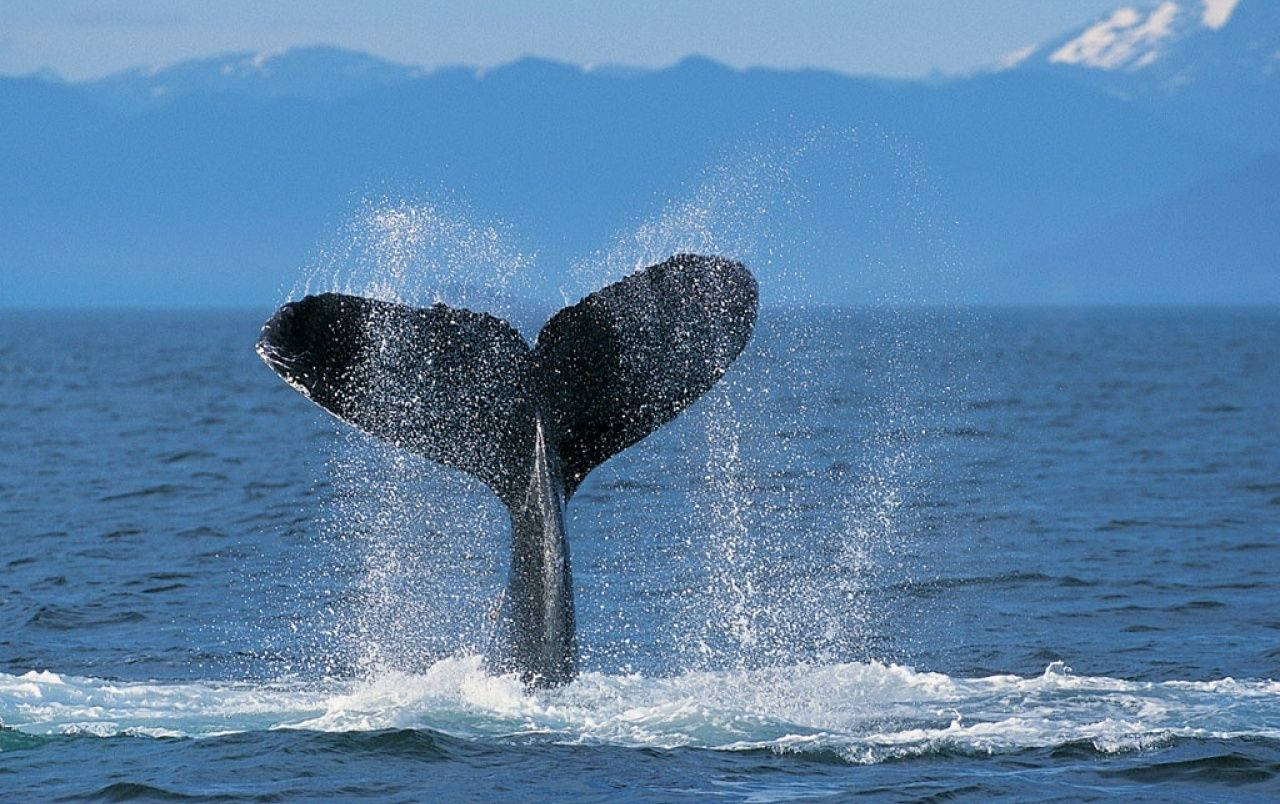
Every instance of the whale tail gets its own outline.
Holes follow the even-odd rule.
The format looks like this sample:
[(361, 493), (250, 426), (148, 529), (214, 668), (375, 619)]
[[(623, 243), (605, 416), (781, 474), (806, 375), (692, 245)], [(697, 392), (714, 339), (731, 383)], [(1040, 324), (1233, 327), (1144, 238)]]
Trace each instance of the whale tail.
[(714, 384), (747, 344), (757, 313), (757, 286), (744, 265), (723, 258), (680, 255), (643, 269), (559, 312), (544, 325), (532, 349), (510, 325), (490, 315), (438, 305), (423, 309), (340, 294), (310, 296), (281, 308), (264, 328), (257, 348), (263, 359), (289, 383), (332, 414), (381, 439), (480, 478), (506, 503), (512, 521), (512, 561), (505, 603), (506, 655), (490, 660), (493, 670), (518, 672), (526, 682), (546, 685), (566, 683), (577, 669), (571, 568), (563, 514), (565, 504), (592, 469), (672, 419)]
[(283, 306), (266, 324), (256, 347), (264, 361), (291, 385), (333, 415), (385, 441), (481, 479), (513, 510), (522, 505), (531, 470), (537, 422), (542, 419), (561, 465), (566, 501), (592, 469), (670, 421), (716, 382), (748, 342), (757, 313), (757, 284), (743, 264), (723, 258), (683, 254), (639, 271), (556, 313), (542, 329), (532, 349), (511, 325), (491, 315), (441, 305), (419, 308), (336, 293), (317, 294)]

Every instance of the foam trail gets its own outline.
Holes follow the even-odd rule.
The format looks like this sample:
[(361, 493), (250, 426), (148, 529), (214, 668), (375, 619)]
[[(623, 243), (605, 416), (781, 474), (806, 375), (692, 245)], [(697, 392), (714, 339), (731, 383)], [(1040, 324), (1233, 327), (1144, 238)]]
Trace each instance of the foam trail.
[(7, 728), (31, 735), (198, 737), (281, 728), (335, 732), (409, 728), (430, 730), (475, 739), (538, 739), (553, 743), (814, 753), (833, 754), (856, 764), (930, 753), (1002, 753), (1086, 742), (1103, 753), (1149, 748), (1176, 739), (1280, 739), (1280, 682), (1235, 680), (1144, 682), (1075, 675), (1058, 662), (1039, 675), (960, 678), (874, 662), (691, 673), (665, 678), (587, 673), (563, 690), (528, 693), (514, 677), (487, 677), (477, 656), (444, 659), (420, 674), (393, 672), (362, 681), (250, 683), (204, 682), (186, 683), (120, 682), (39, 672), (0, 675), (0, 716)]

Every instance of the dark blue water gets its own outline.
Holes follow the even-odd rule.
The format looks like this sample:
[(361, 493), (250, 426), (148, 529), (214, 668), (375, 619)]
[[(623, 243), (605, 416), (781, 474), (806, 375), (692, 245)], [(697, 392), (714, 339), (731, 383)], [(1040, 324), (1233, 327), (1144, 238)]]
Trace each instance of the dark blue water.
[(505, 579), (505, 513), (476, 483), (353, 436), (277, 379), (251, 351), (265, 313), (0, 312), (0, 797), (289, 799), (610, 798), (769, 800), (866, 794), (888, 798), (1000, 797), (1266, 799), (1280, 794), (1280, 310), (856, 311), (765, 309), (755, 339), (723, 384), (669, 427), (595, 471), (569, 507), (585, 674), (567, 689), (529, 694), (511, 679), (485, 677), (479, 658), (492, 634), (488, 614)]

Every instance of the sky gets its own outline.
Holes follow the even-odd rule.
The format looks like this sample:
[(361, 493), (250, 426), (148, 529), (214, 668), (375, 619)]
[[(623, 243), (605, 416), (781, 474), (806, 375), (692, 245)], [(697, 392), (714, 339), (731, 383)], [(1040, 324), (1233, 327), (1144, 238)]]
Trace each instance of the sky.
[(461, 64), (486, 68), (530, 54), (582, 65), (611, 64), (660, 68), (696, 52), (732, 66), (811, 67), (852, 74), (918, 77), (934, 72), (962, 73), (999, 61), (1002, 56), (1068, 31), (1126, 3), (1122, 0), (741, 0), (683, 0), (679, 2), (475, 0), (366, 0), (362, 3), (315, 0), (305, 3), (244, 0), (193, 2), (186, 0), (102, 0), (94, 2), (0, 0), (0, 74), (26, 74), (47, 69), (71, 80), (90, 79), (132, 67), (161, 67), (188, 59), (239, 51), (277, 51), (296, 46), (327, 44), (368, 52), (394, 61), (426, 67)]

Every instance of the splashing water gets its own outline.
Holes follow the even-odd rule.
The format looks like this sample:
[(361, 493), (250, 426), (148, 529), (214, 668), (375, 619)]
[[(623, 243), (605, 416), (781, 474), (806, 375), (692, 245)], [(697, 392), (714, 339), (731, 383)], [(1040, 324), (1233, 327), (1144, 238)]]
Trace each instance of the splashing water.
[[(326, 573), (350, 571), (354, 576), (343, 600), (316, 612), (311, 639), (324, 671), (345, 667), (362, 674), (420, 669), (441, 656), (483, 649), (492, 636), (492, 606), (507, 549), (507, 517), (488, 489), (471, 477), (449, 471), (412, 454), (382, 445), (344, 425), (328, 460), (330, 493), (316, 535), (316, 549), (331, 565), (314, 567), (310, 586), (326, 586)], [(490, 312), (518, 323), (529, 311), (517, 308), (513, 293), (530, 261), (505, 237), (501, 223), (475, 221), (461, 207), (443, 202), (417, 203), (385, 200), (365, 203), (346, 230), (340, 246), (332, 248), (292, 296), (329, 290), (422, 307), (438, 302)], [(384, 349), (397, 341), (394, 332), (384, 332)]]
[(732, 751), (767, 749), (781, 753), (831, 755), (858, 765), (923, 754), (988, 754), (1081, 743), (1103, 753), (1150, 748), (1178, 738), (1280, 738), (1280, 683), (1271, 681), (1137, 682), (1074, 675), (1059, 662), (1036, 677), (954, 678), (875, 662), (690, 673), (664, 679), (587, 672), (563, 690), (528, 693), (516, 679), (487, 677), (478, 656), (444, 659), (419, 674), (389, 672), (360, 681), (258, 684), (119, 682), (32, 672), (17, 676), (0, 673), (0, 719), (15, 731), (0, 731), (0, 748), (35, 735), (206, 737), (253, 730), (372, 731), (388, 729), (425, 729), (463, 738), (659, 748), (693, 747)]
[(440, 302), (477, 309), (487, 309), (499, 315), (514, 312), (505, 308), (533, 261), (513, 246), (506, 226), (499, 221), (478, 221), (461, 205), (440, 200), (416, 203), (405, 200), (366, 200), (346, 227), (338, 246), (330, 247), (289, 296), (293, 299), (313, 292), (336, 291), (417, 306)]
[[(614, 538), (629, 563), (648, 555), (642, 578), (675, 574), (676, 607), (639, 606), (609, 622), (623, 633), (643, 630), (636, 621), (659, 614), (674, 623), (664, 666), (674, 669), (754, 668), (803, 660), (842, 661), (885, 653), (885, 634), (900, 611), (889, 601), (871, 602), (869, 589), (911, 576), (896, 557), (913, 525), (905, 515), (930, 464), (917, 448), (927, 417), (948, 412), (919, 410), (907, 401), (922, 396), (916, 369), (925, 356), (901, 335), (901, 306), (915, 301), (923, 274), (945, 272), (949, 262), (944, 245), (937, 245), (936, 265), (927, 270), (904, 263), (876, 268), (896, 278), (857, 314), (867, 321), (867, 341), (845, 344), (789, 304), (822, 302), (806, 291), (806, 269), (796, 259), (815, 235), (805, 216), (806, 197), (817, 183), (857, 200), (857, 161), (887, 161), (901, 171), (902, 199), (874, 199), (881, 208), (897, 204), (894, 218), (906, 221), (893, 233), (936, 245), (944, 242), (921, 204), (927, 193), (922, 173), (901, 144), (883, 133), (812, 132), (786, 148), (749, 150), (712, 167), (700, 188), (575, 266), (568, 286), (579, 294), (677, 251), (725, 253), (746, 261), (761, 278), (762, 297), (783, 305), (759, 325), (774, 329), (744, 353), (739, 366), (686, 415), (685, 431), (700, 430), (699, 450), (661, 438), (669, 471), (699, 480), (686, 493), (688, 514), (678, 535), (662, 548), (662, 535), (628, 529)], [(839, 433), (821, 421), (811, 401), (818, 396), (841, 397), (852, 427)], [(844, 515), (837, 521), (813, 516), (834, 475), (840, 484)], [(848, 389), (832, 379), (845, 377), (844, 360), (863, 365), (864, 386)], [(597, 470), (607, 486), (622, 483), (616, 461)], [(814, 446), (821, 441), (828, 465), (813, 464)], [(826, 549), (808, 550), (797, 539), (820, 541)], [(795, 357), (815, 369), (797, 373)], [(768, 407), (774, 414), (767, 422), (758, 413)], [(769, 447), (742, 450), (744, 441)], [(576, 294), (561, 288), (566, 301)]]
[[(580, 642), (585, 664), (624, 670), (636, 665), (667, 671), (759, 668), (802, 660), (845, 661), (884, 654), (884, 629), (894, 613), (886, 602), (872, 603), (867, 591), (885, 579), (885, 564), (908, 529), (901, 512), (921, 469), (910, 434), (921, 429), (920, 412), (905, 405), (917, 354), (895, 334), (893, 307), (867, 311), (875, 343), (842, 344), (798, 313), (772, 317), (770, 347), (748, 347), (741, 364), (684, 417), (627, 452), (649, 451), (642, 464), (665, 467), (670, 477), (684, 478), (683, 505), (664, 493), (656, 501), (671, 508), (668, 532), (656, 532), (622, 510), (593, 507), (593, 487), (637, 485), (626, 505), (645, 506), (668, 480), (635, 478), (636, 461), (620, 456), (594, 472), (569, 512), (571, 533), (584, 542), (585, 561), (576, 561), (580, 586), (594, 578), (623, 579), (625, 604), (610, 612), (590, 608), (590, 595), (580, 595)], [(344, 429), (330, 460), (330, 500), (316, 536), (331, 560), (345, 564), (356, 577), (346, 598), (318, 612), (315, 641), (326, 668), (347, 665), (364, 674), (416, 670), (443, 656), (483, 650), (492, 638), (492, 612), (508, 561), (506, 516), (482, 484)], [(856, 195), (856, 183), (844, 174), (861, 155), (903, 164), (899, 146), (883, 136), (820, 132), (786, 147), (745, 149), (711, 168), (696, 191), (572, 266), (559, 290), (564, 304), (680, 251), (722, 254), (746, 261), (761, 278), (765, 299), (806, 302), (804, 270), (795, 260), (811, 235), (803, 211), (815, 170), (810, 162), (841, 167), (828, 182)], [(501, 223), (477, 222), (455, 203), (365, 202), (336, 248), (331, 248), (294, 295), (328, 289), (421, 306), (437, 302), (495, 313), (531, 335), (543, 321), (543, 311), (518, 301), (534, 262), (515, 248)], [(849, 432), (833, 432), (811, 412), (813, 394), (848, 395)], [(851, 358), (866, 365), (866, 388), (840, 388), (820, 366)], [(816, 517), (814, 496), (829, 494), (832, 476), (839, 482), (845, 515), (835, 521)], [(911, 175), (904, 177), (904, 216), (915, 229), (922, 226)], [(786, 418), (764, 421), (755, 411), (784, 399)], [(827, 466), (812, 464), (813, 444), (828, 440)], [(799, 374), (792, 365), (798, 350), (815, 369)], [(797, 538), (819, 540), (826, 550), (807, 550), (794, 543)], [(741, 449), (747, 439), (771, 449)], [(642, 571), (620, 572), (626, 562)]]

